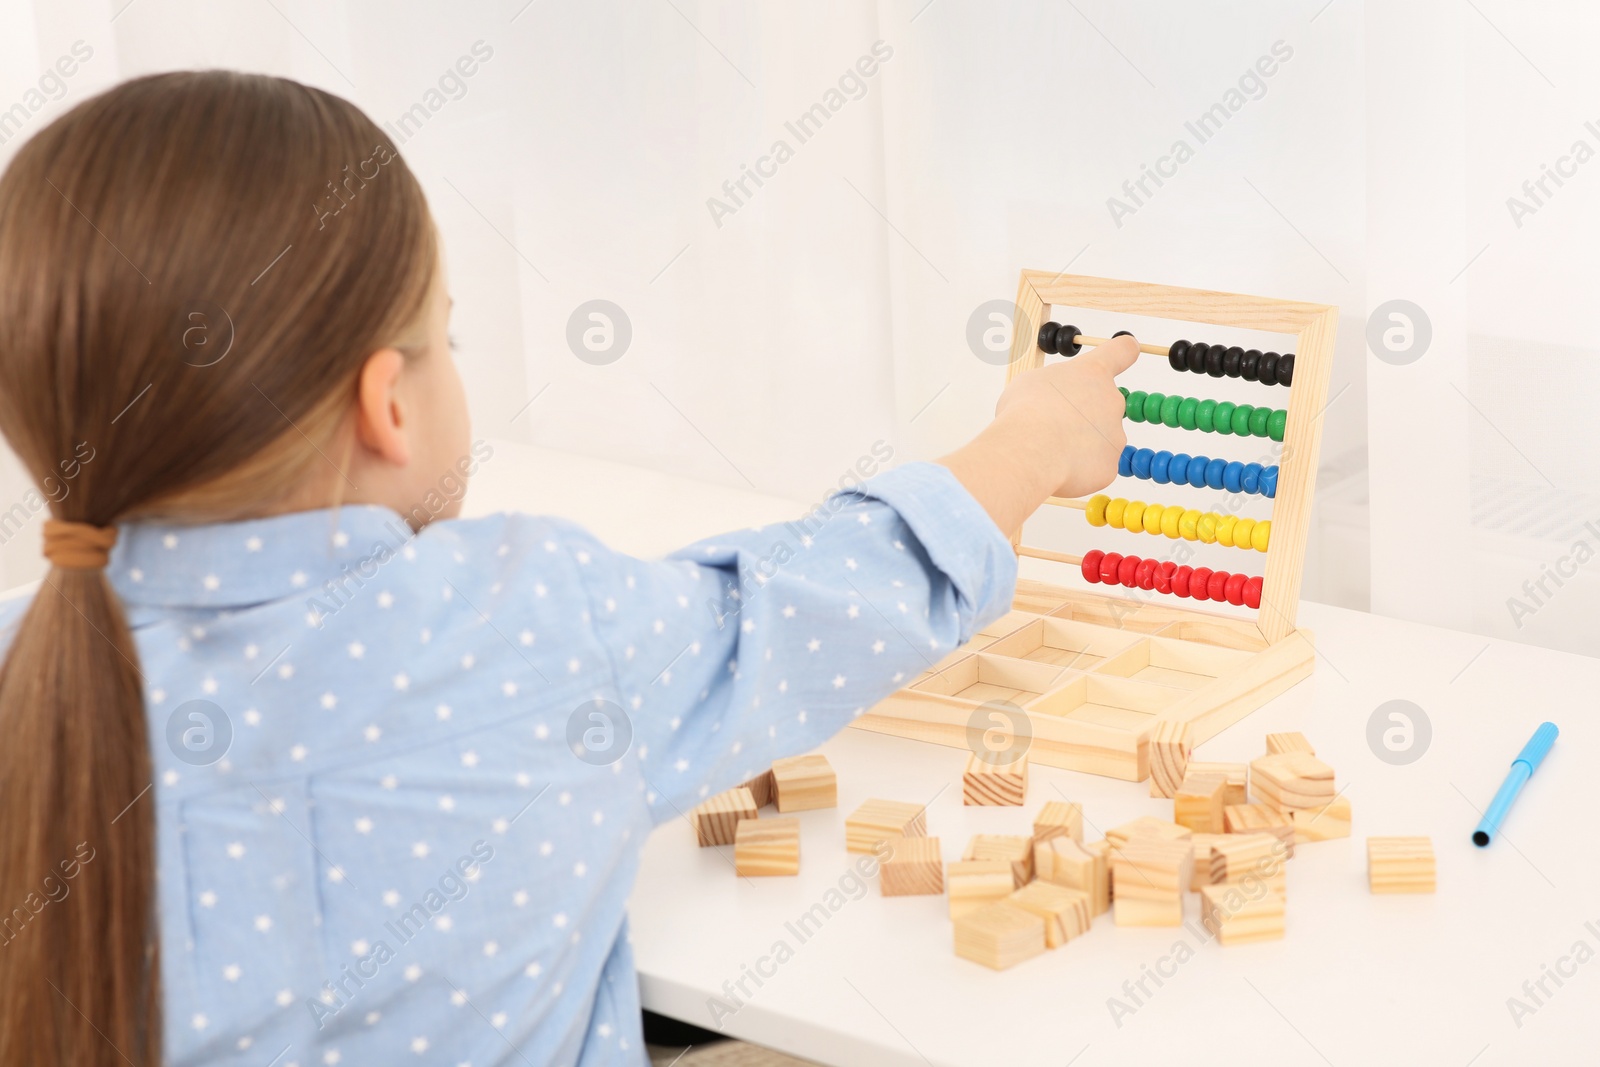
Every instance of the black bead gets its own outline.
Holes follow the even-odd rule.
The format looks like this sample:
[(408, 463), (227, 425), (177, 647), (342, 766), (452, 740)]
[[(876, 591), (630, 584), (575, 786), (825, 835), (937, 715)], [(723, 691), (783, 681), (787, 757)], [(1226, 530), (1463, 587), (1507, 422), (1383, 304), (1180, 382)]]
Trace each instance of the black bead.
[(1259, 373), (1259, 364), (1262, 354), (1259, 350), (1251, 349), (1244, 352), (1240, 362), (1240, 377), (1244, 380), (1257, 382)]
[(1048, 354), (1057, 354), (1057, 333), (1060, 325), (1053, 321), (1048, 321), (1040, 327), (1038, 335), (1038, 347)]
[(1242, 348), (1234, 345), (1225, 351), (1223, 359), (1223, 374), (1228, 377), (1235, 378), (1239, 376), (1243, 352)]
[(1174, 342), (1169, 348), (1169, 365), (1176, 371), (1183, 371), (1187, 369), (1186, 358), (1191, 347), (1190, 342), (1183, 338)]
[(1295, 356), (1292, 352), (1281, 356), (1277, 369), (1277, 379), (1279, 384), (1289, 387), (1292, 383)]
[(1205, 373), (1214, 378), (1223, 376), (1223, 363), (1225, 352), (1224, 346), (1219, 345), (1211, 345), (1208, 351), (1205, 366)]
[(1133, 331), (1121, 330), (1116, 332), (1112, 335), (1113, 339), (1122, 336), (1134, 336), (1132, 332)]
[(1191, 345), (1187, 354), (1186, 361), (1188, 370), (1194, 373), (1204, 373), (1206, 359), (1210, 346), (1203, 342), (1198, 342)]
[(1268, 352), (1263, 354), (1260, 364), (1259, 373), (1259, 379), (1261, 383), (1269, 385), (1277, 384), (1277, 369), (1280, 358), (1279, 354), (1275, 352)]
[(1057, 350), (1061, 355), (1069, 357), (1074, 356), (1082, 350), (1082, 343), (1073, 343), (1072, 339), (1080, 335), (1080, 331), (1076, 326), (1064, 324), (1059, 327), (1056, 340)]

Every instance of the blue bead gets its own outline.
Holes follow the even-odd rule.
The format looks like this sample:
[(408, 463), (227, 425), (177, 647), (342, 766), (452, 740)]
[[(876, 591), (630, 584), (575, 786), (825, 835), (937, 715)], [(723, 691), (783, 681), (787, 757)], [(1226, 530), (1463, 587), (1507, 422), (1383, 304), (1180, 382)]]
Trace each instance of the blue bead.
[(1262, 492), (1269, 498), (1275, 498), (1279, 469), (1276, 465), (1264, 469), (1260, 479)]
[(1205, 474), (1210, 460), (1205, 456), (1196, 456), (1191, 459), (1188, 465), (1189, 484), (1197, 488), (1206, 488)]
[(1125, 477), (1132, 475), (1132, 460), (1135, 453), (1135, 448), (1131, 445), (1126, 445), (1119, 458), (1118, 471), (1119, 475)]
[(1150, 449), (1138, 449), (1132, 459), (1132, 469), (1135, 476), (1142, 479), (1149, 479), (1150, 471), (1153, 454)]
[(1205, 472), (1205, 486), (1214, 489), (1223, 489), (1223, 473), (1227, 465), (1226, 461), (1220, 458), (1213, 458), (1208, 463)]
[(1223, 472), (1223, 486), (1229, 493), (1236, 493), (1242, 491), (1242, 484), (1243, 464), (1236, 461), (1227, 463)]
[(1151, 466), (1151, 479), (1159, 484), (1166, 484), (1170, 481), (1169, 466), (1172, 459), (1172, 453), (1164, 450), (1155, 453)]
[(1168, 470), (1169, 478), (1172, 483), (1182, 485), (1188, 483), (1188, 470), (1191, 458), (1186, 454), (1180, 453), (1173, 456), (1169, 464)]
[(1251, 463), (1245, 465), (1242, 477), (1242, 487), (1245, 492), (1254, 494), (1261, 491), (1260, 482), (1262, 468), (1260, 464)]

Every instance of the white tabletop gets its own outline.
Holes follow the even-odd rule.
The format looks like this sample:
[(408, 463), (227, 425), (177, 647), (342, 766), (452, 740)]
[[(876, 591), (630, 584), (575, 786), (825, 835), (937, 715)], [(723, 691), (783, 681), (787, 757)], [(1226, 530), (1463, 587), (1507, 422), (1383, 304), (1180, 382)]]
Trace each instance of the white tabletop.
[[(732, 871), (731, 848), (696, 848), (688, 823), (676, 820), (651, 836), (630, 907), (645, 1006), (702, 1026), (714, 1026), (708, 1001), (742, 978), (749, 994), (721, 1030), (823, 1063), (845, 1065), (1011, 1065), (1134, 1062), (1317, 1064), (1593, 1062), (1600, 1025), (1593, 1007), (1600, 983), (1600, 858), (1594, 846), (1588, 785), (1598, 750), (1589, 707), (1600, 686), (1600, 661), (1307, 603), (1300, 621), (1316, 632), (1320, 654), (1314, 676), (1200, 748), (1198, 759), (1243, 761), (1261, 754), (1266, 731), (1303, 730), (1334, 769), (1355, 810), (1352, 838), (1301, 846), (1289, 866), (1287, 934), (1283, 941), (1224, 948), (1206, 939), (1192, 893), (1183, 929), (1119, 928), (1103, 915), (1083, 938), (999, 974), (953, 955), (945, 897), (880, 898), (875, 883), (851, 900), (853, 857), (844, 851), (843, 818), (869, 796), (929, 803), (927, 825), (950, 861), (974, 832), (1025, 833), (1043, 802), (1063, 798), (1083, 803), (1087, 836), (1142, 814), (1171, 814), (1139, 785), (1036, 766), (1024, 808), (963, 808), (958, 784), (965, 751), (849, 730), (824, 747), (839, 776), (839, 808), (802, 813), (802, 870), (795, 878), (739, 879)], [(676, 480), (652, 502), (651, 532), (640, 532), (629, 479), (663, 484), (632, 469), (572, 460), (580, 475), (548, 473), (563, 458), (512, 445), (474, 492), (474, 510), (513, 506), (570, 514), (606, 537), (632, 534), (631, 549), (651, 553), (717, 528), (778, 518), (787, 502)], [(1365, 836), (1431, 834), (1437, 855), (1439, 892), (1428, 896), (1371, 896), (1365, 884)], [(1561, 738), (1489, 849), (1474, 848), (1468, 835), (1524, 740), (1547, 717), (1562, 726)], [(1391, 766), (1369, 749), (1366, 723), (1379, 703), (1413, 700), (1432, 720), (1432, 744), (1416, 763)], [(841, 906), (804, 942), (786, 924), (829, 899)], [(782, 964), (762, 963), (782, 940), (792, 954)], [(758, 987), (746, 974), (758, 964), (771, 975)], [(1512, 1016), (1512, 996), (1532, 1010)]]

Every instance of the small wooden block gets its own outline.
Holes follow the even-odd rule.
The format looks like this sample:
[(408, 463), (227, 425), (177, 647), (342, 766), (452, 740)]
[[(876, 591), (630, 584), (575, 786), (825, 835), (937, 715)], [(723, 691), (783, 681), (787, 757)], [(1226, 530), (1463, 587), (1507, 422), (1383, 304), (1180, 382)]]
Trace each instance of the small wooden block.
[(1284, 936), (1286, 904), (1283, 896), (1274, 892), (1252, 891), (1242, 884), (1204, 886), (1201, 891), (1202, 922), (1224, 946), (1243, 943), (1280, 939)]
[(733, 844), (739, 821), (758, 818), (757, 804), (747, 788), (739, 787), (716, 795), (691, 810), (691, 820), (694, 826), (698, 845), (702, 847)]
[(1033, 841), (1037, 843), (1059, 836), (1067, 836), (1078, 842), (1082, 842), (1082, 808), (1080, 804), (1061, 801), (1051, 801), (1046, 804), (1035, 819), (1033, 825)]
[(770, 769), (744, 783), (742, 787), (749, 789), (758, 808), (765, 807), (773, 802), (773, 783)]
[(835, 807), (837, 803), (837, 783), (835, 773), (825, 756), (815, 753), (775, 761), (771, 770), (774, 798), (778, 811), (784, 813)]
[(1211, 884), (1210, 867), (1212, 849), (1215, 842), (1226, 835), (1202, 832), (1193, 834), (1190, 841), (1194, 849), (1194, 863), (1191, 878), (1191, 891), (1198, 892), (1204, 885)]
[(1222, 775), (1189, 773), (1174, 795), (1174, 823), (1201, 833), (1220, 833), (1224, 831), (1224, 807), (1226, 780)]
[(1109, 867), (1106, 853), (1098, 850), (1092, 850), (1069, 837), (1060, 836), (1036, 842), (1034, 846), (1035, 868), (1035, 883), (1042, 881), (1084, 892), (1089, 899), (1091, 916), (1098, 916), (1108, 910), (1110, 901)]
[(1335, 797), (1334, 773), (1332, 768), (1315, 757), (1303, 752), (1291, 751), (1259, 758), (1251, 763), (1252, 788), (1259, 802), (1283, 811), (1301, 808), (1321, 808)]
[(1347, 796), (1340, 795), (1322, 808), (1292, 810), (1288, 813), (1294, 829), (1294, 839), (1296, 844), (1350, 837), (1352, 819), (1350, 802)]
[(1368, 837), (1367, 842), (1369, 886), (1371, 893), (1434, 893), (1436, 889), (1436, 865), (1430, 838), (1425, 836), (1408, 837)]
[(1268, 755), (1294, 751), (1304, 752), (1309, 755), (1315, 756), (1314, 748), (1301, 732), (1286, 732), (1284, 733), (1272, 733), (1266, 735), (1266, 750)]
[(1000, 971), (1044, 952), (1046, 947), (1045, 918), (1008, 901), (1000, 900), (975, 909), (957, 918), (954, 923), (954, 950), (957, 955)]
[(879, 842), (898, 837), (926, 837), (925, 808), (919, 804), (878, 799), (868, 799), (845, 822), (847, 851), (853, 853), (872, 853)]
[(1106, 831), (1106, 839), (1113, 850), (1121, 849), (1131, 840), (1138, 838), (1153, 838), (1159, 840), (1185, 840), (1192, 836), (1193, 831), (1176, 823), (1151, 816), (1144, 816)]
[(1091, 922), (1091, 903), (1089, 895), (1079, 890), (1048, 882), (1034, 881), (1012, 893), (1007, 899), (1011, 903), (1045, 919), (1046, 948), (1054, 949), (1086, 932)]
[(1270, 833), (1258, 832), (1247, 834), (1223, 834), (1213, 842), (1210, 852), (1209, 882), (1214, 885), (1241, 883), (1264, 885), (1281, 894), (1286, 892), (1286, 854), (1282, 838)]
[(1187, 764), (1187, 774), (1200, 774), (1204, 773), (1221, 774), (1225, 777), (1227, 784), (1224, 796), (1225, 806), (1248, 803), (1248, 764), (1242, 763), (1191, 761)]
[(1014, 880), (1013, 888), (1019, 888), (1033, 878), (1032, 851), (1032, 840), (1029, 836), (980, 834), (971, 839), (963, 856), (964, 860), (990, 860), (1007, 862), (1012, 869)]
[(1224, 807), (1224, 820), (1227, 834), (1243, 834), (1259, 832), (1273, 833), (1287, 844), (1287, 856), (1292, 858), (1295, 833), (1294, 827), (1288, 815), (1264, 804), (1258, 803)]
[(1009, 763), (995, 763), (982, 760), (976, 752), (969, 756), (963, 775), (963, 803), (967, 805), (990, 806), (1019, 806), (1024, 803), (1028, 780), (1028, 763), (1025, 755)]
[(921, 895), (938, 895), (944, 892), (944, 872), (939, 839), (935, 837), (915, 836), (888, 839), (889, 852), (880, 862), (880, 888), (882, 896)]
[(1192, 749), (1191, 731), (1188, 723), (1171, 720), (1159, 720), (1153, 730), (1149, 742), (1150, 796), (1171, 798), (1184, 779)]
[(978, 908), (1003, 899), (1016, 889), (1011, 865), (1007, 862), (990, 860), (974, 861), (964, 860), (948, 864), (947, 881), (950, 917), (956, 919)]
[(1103, 862), (1105, 866), (1105, 884), (1106, 892), (1105, 899), (1108, 905), (1114, 900), (1114, 887), (1111, 877), (1110, 865), (1113, 849), (1109, 841), (1103, 838), (1096, 841), (1085, 843), (1084, 848)]
[(741, 819), (737, 824), (734, 844), (735, 850), (735, 870), (741, 876), (782, 876), (799, 874), (800, 850), (799, 820), (793, 818)]
[(1115, 923), (1122, 926), (1176, 926), (1182, 923), (1182, 904), (1189, 887), (1193, 863), (1193, 846), (1189, 840), (1166, 840), (1138, 838), (1117, 849), (1112, 856), (1113, 904)]

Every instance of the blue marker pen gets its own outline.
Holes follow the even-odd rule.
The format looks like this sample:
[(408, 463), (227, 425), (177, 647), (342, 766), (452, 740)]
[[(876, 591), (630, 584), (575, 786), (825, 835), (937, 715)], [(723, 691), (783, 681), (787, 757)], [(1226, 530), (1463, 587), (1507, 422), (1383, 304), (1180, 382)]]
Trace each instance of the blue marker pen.
[(1488, 845), (1518, 794), (1550, 750), (1559, 733), (1555, 724), (1547, 722), (1541, 724), (1513, 762), (1510, 773), (1494, 797), (1472, 837), (1474, 843), (1481, 847)]

